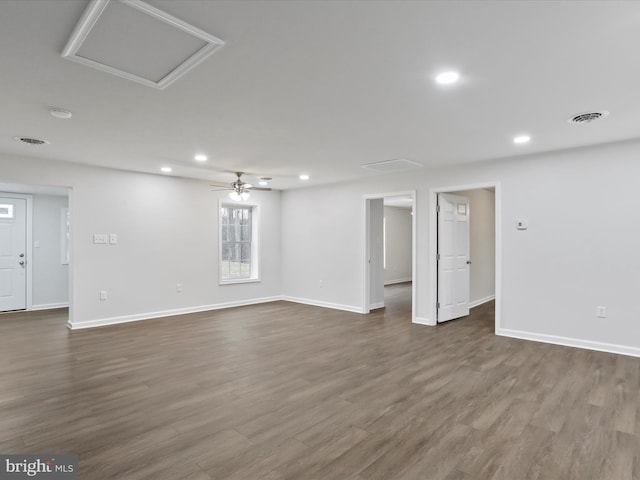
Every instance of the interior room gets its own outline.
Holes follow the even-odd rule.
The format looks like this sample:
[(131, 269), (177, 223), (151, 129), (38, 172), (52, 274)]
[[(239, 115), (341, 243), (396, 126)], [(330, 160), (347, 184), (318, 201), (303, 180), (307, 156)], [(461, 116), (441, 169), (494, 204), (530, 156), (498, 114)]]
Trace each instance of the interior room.
[(6, 0), (0, 2), (1, 115), (0, 142), (0, 475), (15, 462), (69, 458), (79, 479), (288, 479), (630, 479), (640, 477), (640, 342), (635, 267), (640, 265), (637, 182), (640, 172), (640, 67), (635, 60), (640, 39), (640, 1), (380, 1)]

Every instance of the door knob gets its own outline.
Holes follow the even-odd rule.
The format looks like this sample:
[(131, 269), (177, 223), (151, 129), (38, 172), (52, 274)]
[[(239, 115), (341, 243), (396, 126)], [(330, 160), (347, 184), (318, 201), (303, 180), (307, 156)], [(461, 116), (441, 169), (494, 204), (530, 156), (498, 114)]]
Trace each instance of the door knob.
[(468, 261), (467, 259), (466, 264), (470, 265), (472, 263), (469, 259)]
[(22, 258), (26, 255), (23, 253), (22, 253), (18, 256), (21, 258)]
[(25, 264), (25, 262), (24, 261), (20, 261), (19, 264), (19, 265), (24, 266)]

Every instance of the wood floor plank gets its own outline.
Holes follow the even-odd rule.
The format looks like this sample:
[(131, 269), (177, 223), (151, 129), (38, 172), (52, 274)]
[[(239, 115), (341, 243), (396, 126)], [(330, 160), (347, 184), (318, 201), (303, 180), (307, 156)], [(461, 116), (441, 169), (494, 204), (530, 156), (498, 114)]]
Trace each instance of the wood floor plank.
[(0, 314), (0, 453), (78, 453), (80, 460), (80, 477), (92, 480), (333, 480), (584, 480), (640, 480), (640, 359), (494, 336), (493, 302), (473, 309), (470, 316), (434, 327), (411, 324), (411, 284), (387, 286), (386, 308), (365, 315), (281, 302), (186, 315), (79, 331), (65, 329), (67, 310)]

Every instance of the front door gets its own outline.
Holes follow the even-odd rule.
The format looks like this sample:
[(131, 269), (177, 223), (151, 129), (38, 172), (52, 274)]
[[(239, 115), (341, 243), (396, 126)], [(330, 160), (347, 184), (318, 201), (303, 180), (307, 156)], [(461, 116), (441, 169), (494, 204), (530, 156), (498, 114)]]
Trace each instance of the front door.
[(0, 311), (25, 310), (26, 308), (26, 200), (18, 198), (0, 197)]
[(438, 194), (438, 201), (438, 306), (438, 323), (469, 315), (469, 270), (470, 262), (469, 258), (470, 244), (469, 215), (469, 201), (466, 197), (447, 194)]

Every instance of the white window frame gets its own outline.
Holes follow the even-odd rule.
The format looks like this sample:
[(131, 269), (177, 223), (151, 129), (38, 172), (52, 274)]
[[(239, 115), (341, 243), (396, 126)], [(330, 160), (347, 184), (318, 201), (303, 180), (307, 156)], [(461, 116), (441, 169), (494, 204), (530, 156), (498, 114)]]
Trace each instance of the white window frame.
[[(218, 264), (219, 284), (224, 285), (259, 282), (260, 280), (260, 237), (259, 233), (260, 219), (260, 211), (258, 205), (241, 203), (227, 202), (220, 201), (218, 211), (218, 241), (219, 245)], [(222, 259), (223, 248), (222, 231), (222, 208), (251, 208), (251, 216), (252, 220), (251, 233), (251, 270), (249, 278), (235, 278), (229, 279), (223, 278)]]

